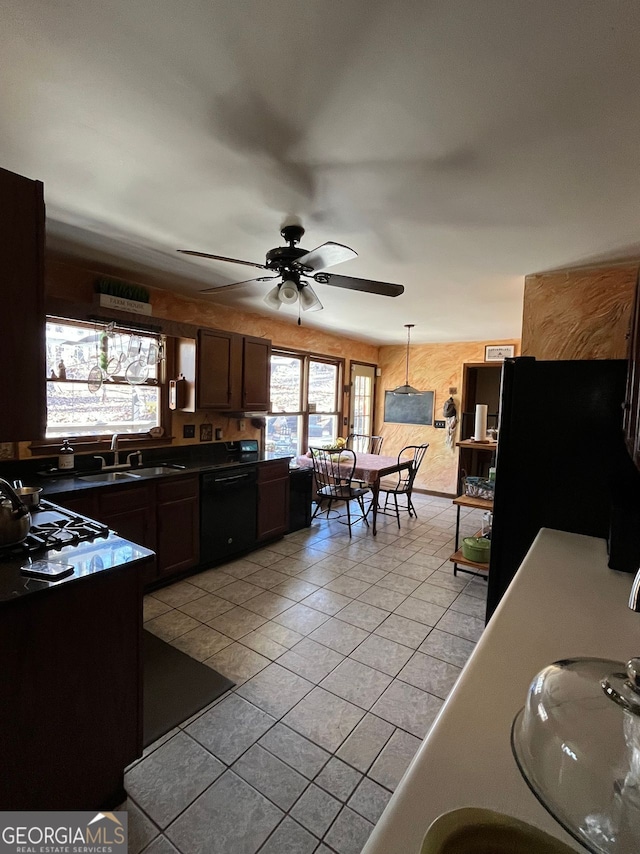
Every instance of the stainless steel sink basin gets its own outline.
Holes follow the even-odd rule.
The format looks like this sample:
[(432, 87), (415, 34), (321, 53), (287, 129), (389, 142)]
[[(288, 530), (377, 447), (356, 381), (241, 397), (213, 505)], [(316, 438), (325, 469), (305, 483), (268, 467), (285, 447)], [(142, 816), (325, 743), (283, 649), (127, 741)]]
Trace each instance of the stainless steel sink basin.
[(176, 469), (172, 466), (158, 465), (159, 466), (136, 468), (130, 474), (135, 477), (141, 477), (160, 476), (169, 473), (175, 473)]
[(107, 473), (100, 473), (78, 477), (78, 480), (89, 482), (101, 483), (114, 482), (122, 480), (128, 480), (132, 478), (136, 478), (140, 475), (127, 472), (109, 472)]

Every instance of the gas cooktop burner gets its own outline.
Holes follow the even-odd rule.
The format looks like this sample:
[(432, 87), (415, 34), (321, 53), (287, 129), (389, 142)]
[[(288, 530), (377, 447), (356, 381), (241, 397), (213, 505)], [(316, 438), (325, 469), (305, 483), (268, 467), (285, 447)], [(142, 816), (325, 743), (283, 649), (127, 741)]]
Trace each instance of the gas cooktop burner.
[(48, 502), (41, 502), (40, 507), (32, 512), (32, 525), (26, 539), (22, 542), (0, 550), (0, 557), (31, 554), (47, 550), (59, 550), (65, 546), (74, 545), (81, 542), (109, 536), (109, 530), (108, 526), (85, 517), (80, 516)]

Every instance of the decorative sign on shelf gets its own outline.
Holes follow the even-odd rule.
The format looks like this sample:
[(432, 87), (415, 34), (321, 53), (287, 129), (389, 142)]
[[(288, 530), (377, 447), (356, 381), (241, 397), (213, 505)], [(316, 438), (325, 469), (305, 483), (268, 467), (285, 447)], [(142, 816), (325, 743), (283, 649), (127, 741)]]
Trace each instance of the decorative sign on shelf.
[(127, 299), (120, 297), (107, 294), (101, 293), (99, 299), (100, 306), (127, 312), (144, 315), (151, 315), (152, 311), (152, 307), (150, 303), (145, 303)]
[(434, 391), (425, 391), (417, 395), (398, 395), (390, 391), (385, 391), (384, 422), (426, 425), (433, 425)]
[(514, 345), (506, 345), (502, 346), (496, 345), (489, 345), (485, 347), (485, 361), (498, 361), (500, 362), (507, 358), (513, 358), (514, 356), (515, 349)]
[(142, 286), (106, 277), (102, 277), (96, 280), (95, 286), (100, 295), (99, 306), (144, 315), (151, 315), (152, 309), (149, 299), (149, 291)]

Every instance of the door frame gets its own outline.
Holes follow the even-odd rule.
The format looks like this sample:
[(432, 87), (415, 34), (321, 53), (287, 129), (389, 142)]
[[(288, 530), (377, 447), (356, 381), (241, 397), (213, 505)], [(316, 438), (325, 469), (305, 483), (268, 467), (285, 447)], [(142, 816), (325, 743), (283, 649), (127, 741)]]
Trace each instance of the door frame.
[(374, 369), (374, 376), (372, 400), (372, 435), (379, 435), (376, 425), (376, 412), (378, 385), (379, 376), (378, 375), (379, 366), (375, 363), (371, 363), (360, 360), (350, 360), (349, 365), (349, 379), (347, 397), (347, 405), (346, 409), (347, 415), (347, 435), (352, 432), (351, 423), (352, 380), (352, 366), (357, 365)]

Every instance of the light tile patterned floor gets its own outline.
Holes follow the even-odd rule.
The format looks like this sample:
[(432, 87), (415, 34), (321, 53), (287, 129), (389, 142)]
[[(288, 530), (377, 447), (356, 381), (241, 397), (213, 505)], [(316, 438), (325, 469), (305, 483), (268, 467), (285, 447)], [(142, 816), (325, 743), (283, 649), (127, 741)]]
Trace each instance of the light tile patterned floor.
[[(237, 687), (153, 744), (126, 774), (131, 854), (266, 854), (359, 853), (482, 633), (487, 583), (464, 574), (454, 577), (448, 558), (453, 550), (455, 511), (448, 499), (415, 495), (418, 520), (402, 514), (400, 531), (394, 518), (381, 516), (377, 538), (361, 524), (354, 527), (352, 540), (345, 525), (320, 517), (311, 526), (249, 555), (156, 591), (145, 599), (145, 628), (235, 681)], [(469, 535), (480, 527), (481, 512), (461, 510), (461, 536)]]

